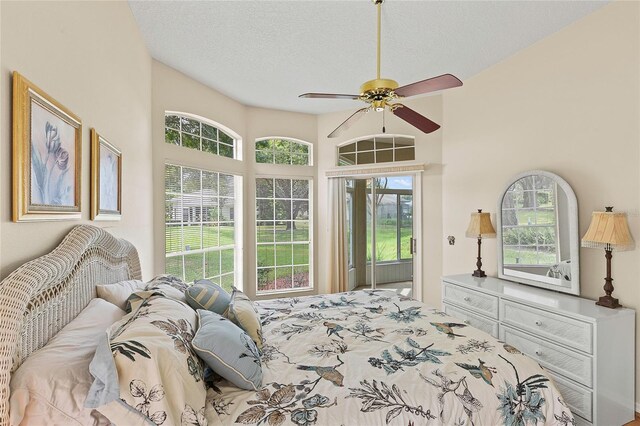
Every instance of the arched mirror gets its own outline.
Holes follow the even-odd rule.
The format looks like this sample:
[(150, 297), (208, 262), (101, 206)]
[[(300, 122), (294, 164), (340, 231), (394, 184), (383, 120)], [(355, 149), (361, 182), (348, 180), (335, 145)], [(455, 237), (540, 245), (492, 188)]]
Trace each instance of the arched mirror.
[(510, 181), (498, 201), (497, 228), (498, 250), (498, 273), (500, 278), (549, 289), (578, 295), (580, 291), (579, 284), (579, 247), (577, 201), (575, 194), (569, 184), (562, 178), (552, 173), (537, 170), (520, 174)]

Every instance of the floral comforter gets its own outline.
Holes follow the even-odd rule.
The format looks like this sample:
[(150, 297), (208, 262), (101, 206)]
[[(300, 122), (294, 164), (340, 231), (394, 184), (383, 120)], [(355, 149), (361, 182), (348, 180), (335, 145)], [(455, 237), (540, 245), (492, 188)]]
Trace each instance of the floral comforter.
[(210, 424), (295, 425), (531, 425), (539, 424), (573, 425), (573, 417), (556, 388), (536, 362), (487, 334), (424, 304), (388, 291), (370, 290), (337, 294), (257, 302), (263, 325), (265, 344), (262, 356), (263, 386), (258, 392), (241, 390), (224, 381), (218, 382), (208, 390), (206, 414)]

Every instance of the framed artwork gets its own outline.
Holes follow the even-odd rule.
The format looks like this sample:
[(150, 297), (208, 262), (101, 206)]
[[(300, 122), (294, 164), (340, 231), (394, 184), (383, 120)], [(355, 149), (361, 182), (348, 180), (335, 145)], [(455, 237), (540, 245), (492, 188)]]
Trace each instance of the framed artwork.
[(121, 179), (122, 171), (122, 156), (120, 151), (101, 136), (92, 127), (91, 132), (91, 220), (121, 220), (121, 197), (122, 183)]
[(67, 109), (17, 72), (13, 72), (13, 199), (12, 218), (14, 222), (31, 221), (81, 219), (81, 150), (82, 128), (81, 120)]

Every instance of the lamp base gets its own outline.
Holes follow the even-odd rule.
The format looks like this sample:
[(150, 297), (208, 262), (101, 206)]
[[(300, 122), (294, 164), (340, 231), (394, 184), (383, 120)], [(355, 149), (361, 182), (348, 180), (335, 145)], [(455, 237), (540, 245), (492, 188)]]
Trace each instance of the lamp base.
[(611, 296), (601, 296), (596, 303), (596, 305), (597, 305), (613, 309), (618, 308), (623, 306), (618, 303), (618, 299)]
[(472, 276), (477, 277), (486, 277), (486, 273), (482, 270), (478, 269), (473, 272)]

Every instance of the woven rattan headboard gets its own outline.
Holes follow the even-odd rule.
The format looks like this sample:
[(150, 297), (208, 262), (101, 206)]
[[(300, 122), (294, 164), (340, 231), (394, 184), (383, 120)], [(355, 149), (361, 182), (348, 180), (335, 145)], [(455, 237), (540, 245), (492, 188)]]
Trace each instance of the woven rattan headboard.
[(88, 225), (81, 225), (74, 228), (52, 252), (22, 265), (0, 283), (0, 426), (8, 424), (10, 374), (34, 351), (45, 345), (54, 335), (74, 318), (96, 295), (95, 285), (113, 283), (124, 280), (141, 278), (140, 264), (137, 251), (131, 243), (116, 238), (100, 228)]

